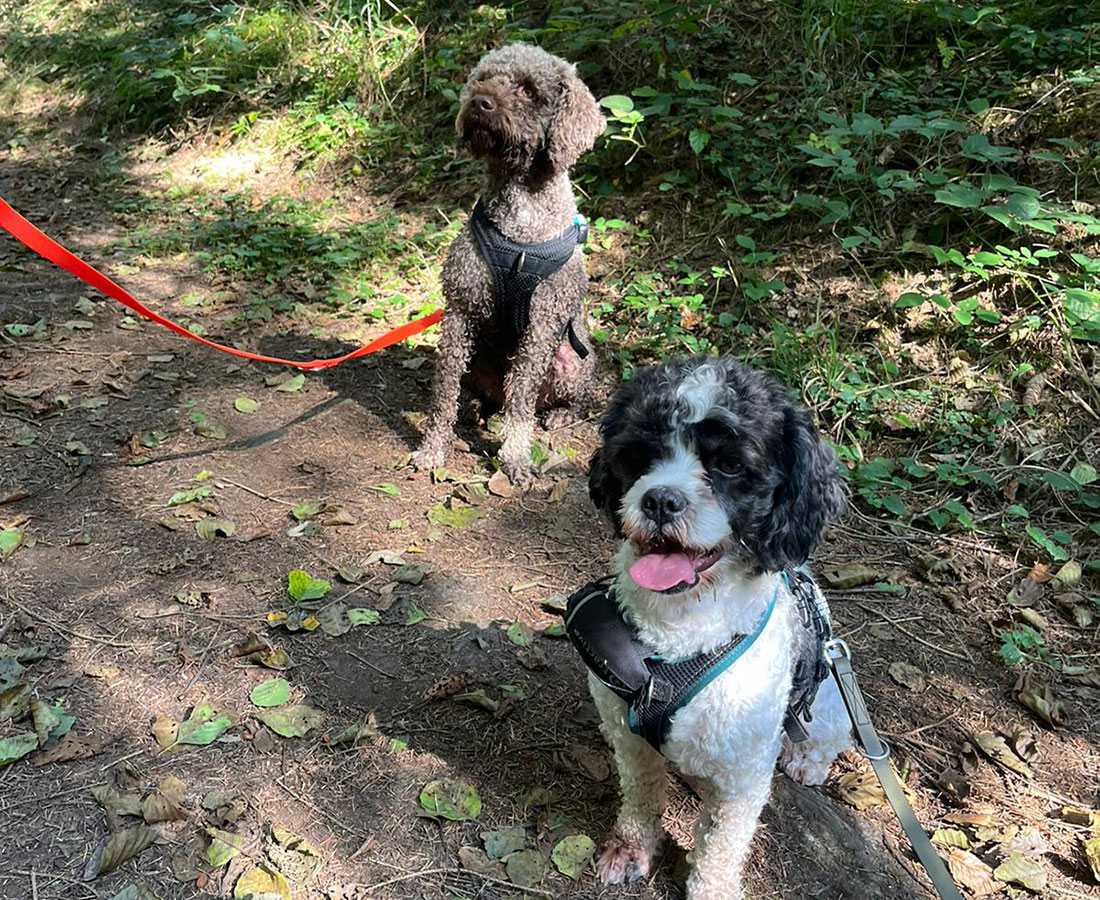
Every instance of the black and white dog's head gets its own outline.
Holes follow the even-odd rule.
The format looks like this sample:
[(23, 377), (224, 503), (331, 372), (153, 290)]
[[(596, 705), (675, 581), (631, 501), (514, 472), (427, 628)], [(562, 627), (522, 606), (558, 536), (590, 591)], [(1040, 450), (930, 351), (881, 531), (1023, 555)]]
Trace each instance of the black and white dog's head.
[(805, 562), (826, 523), (841, 516), (846, 504), (843, 482), (833, 453), (822, 442), (808, 410), (792, 401), (787, 390), (771, 378), (731, 359), (687, 358), (644, 369), (615, 394), (600, 426), (603, 442), (591, 461), (589, 488), (594, 504), (610, 516), (625, 541), (625, 566), (638, 586), (650, 591), (676, 593), (714, 582), (730, 565), (773, 571)]

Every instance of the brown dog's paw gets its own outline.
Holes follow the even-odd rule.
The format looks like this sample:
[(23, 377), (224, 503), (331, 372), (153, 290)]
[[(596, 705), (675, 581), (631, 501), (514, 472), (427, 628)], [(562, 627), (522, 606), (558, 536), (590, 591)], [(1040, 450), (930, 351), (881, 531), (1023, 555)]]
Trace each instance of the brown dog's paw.
[(549, 411), (544, 418), (544, 426), (546, 430), (552, 431), (567, 427), (578, 421), (579, 417), (576, 411), (570, 407), (558, 407)]
[(442, 465), (446, 458), (446, 454), (443, 449), (434, 447), (426, 443), (410, 455), (410, 464), (418, 470), (423, 470), (436, 468)]
[(633, 882), (645, 877), (650, 871), (651, 853), (640, 843), (626, 840), (616, 830), (612, 830), (604, 840), (599, 849), (596, 860), (596, 870), (600, 881), (606, 884), (624, 884)]

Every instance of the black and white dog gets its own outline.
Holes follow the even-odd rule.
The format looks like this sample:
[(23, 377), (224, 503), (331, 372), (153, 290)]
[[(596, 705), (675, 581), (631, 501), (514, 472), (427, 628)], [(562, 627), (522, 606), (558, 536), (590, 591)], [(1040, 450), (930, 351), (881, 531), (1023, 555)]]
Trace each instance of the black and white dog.
[[(658, 753), (638, 732), (627, 703), (593, 675), (589, 683), (619, 770), (623, 797), (616, 825), (601, 847), (596, 866), (600, 879), (611, 884), (631, 881), (647, 874), (661, 831), (667, 758), (698, 785), (706, 807), (695, 834), (688, 885), (688, 900), (738, 900), (743, 897), (741, 874), (778, 758), (789, 776), (808, 784), (822, 783), (836, 755), (851, 744), (849, 721), (833, 681), (820, 684), (798, 744), (785, 737), (783, 727), (799, 658), (822, 651), (808, 638), (786, 576), (805, 562), (826, 524), (845, 510), (845, 491), (833, 453), (822, 442), (809, 413), (778, 382), (731, 359), (692, 358), (642, 370), (614, 396), (601, 424), (602, 443), (591, 463), (590, 493), (597, 506), (610, 516), (623, 540), (615, 559), (614, 600), (637, 640), (661, 660), (676, 660), (716, 651), (741, 635), (752, 636), (742, 654), (672, 715)], [(816, 586), (802, 573), (811, 595), (819, 598)]]

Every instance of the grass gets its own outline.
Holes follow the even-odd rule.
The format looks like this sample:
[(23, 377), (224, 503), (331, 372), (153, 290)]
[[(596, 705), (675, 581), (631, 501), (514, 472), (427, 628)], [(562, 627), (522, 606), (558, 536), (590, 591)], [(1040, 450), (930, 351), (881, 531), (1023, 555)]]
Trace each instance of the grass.
[[(459, 223), (437, 210), (465, 206), (476, 190), (477, 170), (454, 151), (452, 124), (463, 74), (488, 46), (511, 39), (533, 40), (576, 61), (610, 117), (607, 137), (574, 173), (593, 229), (591, 306), (604, 356), (627, 377), (638, 366), (674, 353), (735, 352), (780, 374), (814, 408), (849, 468), (858, 506), (877, 526), (990, 539), (1010, 558), (1100, 567), (1100, 496), (1096, 490), (1100, 323), (1100, 156), (1100, 8), (1090, 3), (1033, 4), (1015, 0), (980, 8), (946, 0), (816, 0), (714, 4), (621, 0), (593, 5), (452, 6), (426, 0), (404, 7), (249, 0), (230, 7), (190, 1), (0, 2), (3, 96), (52, 87), (117, 156), (99, 175), (114, 186), (117, 210), (133, 228), (122, 246), (150, 257), (190, 253), (211, 273), (247, 286), (246, 321), (319, 308), (356, 320), (437, 303), (437, 262)], [(245, 182), (227, 191), (215, 175), (153, 192), (123, 176), (151, 141), (201, 141), (219, 154), (288, 160), (294, 183), (324, 183), (332, 199), (320, 203)], [(350, 199), (356, 190), (370, 192), (376, 205), (361, 213)]]

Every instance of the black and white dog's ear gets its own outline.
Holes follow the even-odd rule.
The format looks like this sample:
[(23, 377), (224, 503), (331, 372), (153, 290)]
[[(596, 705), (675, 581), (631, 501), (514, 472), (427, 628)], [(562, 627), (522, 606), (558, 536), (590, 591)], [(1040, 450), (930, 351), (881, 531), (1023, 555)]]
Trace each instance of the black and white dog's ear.
[(606, 121), (594, 97), (576, 73), (575, 67), (569, 64), (562, 73), (560, 97), (546, 136), (547, 157), (555, 171), (564, 171), (571, 167), (583, 153), (592, 148), (596, 140), (606, 127)]
[(620, 508), (623, 494), (623, 487), (619, 480), (610, 472), (604, 448), (602, 447), (596, 450), (590, 462), (589, 475), (589, 496), (598, 510), (606, 514), (615, 526), (617, 533), (621, 528)]
[(770, 514), (764, 523), (757, 553), (761, 564), (767, 571), (776, 571), (805, 562), (827, 524), (840, 518), (847, 506), (846, 493), (835, 455), (822, 441), (809, 413), (800, 407), (790, 406), (784, 410), (783, 436), (775, 451), (780, 475), (774, 494)]

